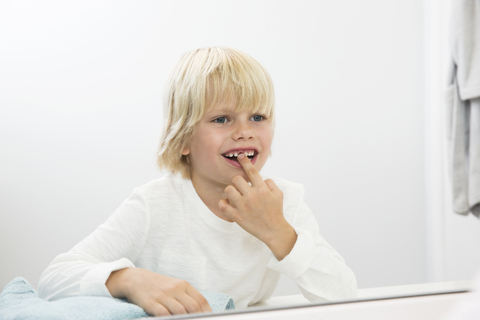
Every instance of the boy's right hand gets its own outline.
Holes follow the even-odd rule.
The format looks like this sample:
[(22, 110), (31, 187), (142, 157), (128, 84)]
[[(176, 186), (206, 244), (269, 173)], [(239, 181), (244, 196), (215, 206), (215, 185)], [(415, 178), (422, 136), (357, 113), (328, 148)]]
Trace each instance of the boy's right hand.
[(154, 316), (163, 316), (181, 314), (204, 312), (210, 312), (212, 311), (206, 299), (194, 288), (186, 281), (169, 277), (139, 268), (127, 268), (112, 272), (106, 283), (106, 285), (112, 296), (116, 298), (126, 298), (131, 302), (143, 308), (147, 314)]

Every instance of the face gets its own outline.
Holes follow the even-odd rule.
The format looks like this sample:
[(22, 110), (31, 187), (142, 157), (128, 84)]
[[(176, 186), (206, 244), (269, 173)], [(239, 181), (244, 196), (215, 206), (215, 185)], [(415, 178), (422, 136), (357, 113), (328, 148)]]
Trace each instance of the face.
[(238, 113), (234, 111), (233, 105), (219, 104), (203, 116), (201, 120), (197, 123), (189, 145), (183, 151), (183, 155), (188, 155), (191, 168), (191, 178), (194, 185), (224, 189), (227, 185), (231, 184), (232, 178), (237, 175), (241, 175), (245, 180), (249, 181), (247, 176), (243, 169), (236, 160), (236, 154), (243, 151), (249, 158), (259, 172), (266, 162), (270, 152), (272, 140), (272, 127), (271, 120), (264, 115), (247, 111)]

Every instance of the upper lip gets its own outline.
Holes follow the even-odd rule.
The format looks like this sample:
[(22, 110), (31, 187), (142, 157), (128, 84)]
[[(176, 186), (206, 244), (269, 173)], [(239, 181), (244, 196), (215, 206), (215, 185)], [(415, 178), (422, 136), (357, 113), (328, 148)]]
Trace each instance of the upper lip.
[(253, 147), (243, 147), (241, 148), (236, 148), (230, 149), (227, 151), (222, 153), (222, 155), (225, 154), (229, 153), (233, 153), (248, 150), (252, 150), (257, 154), (259, 153), (257, 148)]

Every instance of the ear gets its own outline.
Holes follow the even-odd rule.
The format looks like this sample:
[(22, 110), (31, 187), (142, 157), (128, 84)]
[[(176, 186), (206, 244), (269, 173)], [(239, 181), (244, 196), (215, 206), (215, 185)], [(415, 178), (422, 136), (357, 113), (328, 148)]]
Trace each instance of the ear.
[(185, 147), (182, 152), (182, 155), (188, 155), (190, 152), (189, 148), (187, 147)]

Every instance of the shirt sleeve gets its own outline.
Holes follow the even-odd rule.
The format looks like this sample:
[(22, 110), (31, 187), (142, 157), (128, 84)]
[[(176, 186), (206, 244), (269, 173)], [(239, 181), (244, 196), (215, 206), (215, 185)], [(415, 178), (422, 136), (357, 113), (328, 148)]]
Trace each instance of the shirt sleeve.
[(142, 250), (149, 232), (150, 220), (150, 214), (144, 195), (136, 188), (131, 196), (120, 206), (106, 222), (98, 227), (95, 231), (69, 251), (56, 257), (43, 273), (39, 282), (39, 297), (49, 300), (55, 300), (72, 296), (111, 296), (105, 284), (112, 271), (130, 267), (135, 267), (134, 262)]
[(336, 300), (347, 300), (356, 298), (356, 294), (357, 288), (355, 276), (338, 252), (335, 251), (322, 237), (319, 232), (317, 222), (311, 211), (305, 203), (302, 203), (296, 220), (291, 223), (297, 234), (297, 240), (291, 252), (282, 260), (278, 261), (272, 253), (268, 267), (284, 274), (294, 280), (297, 284), (305, 297), (312, 302), (322, 302)]

